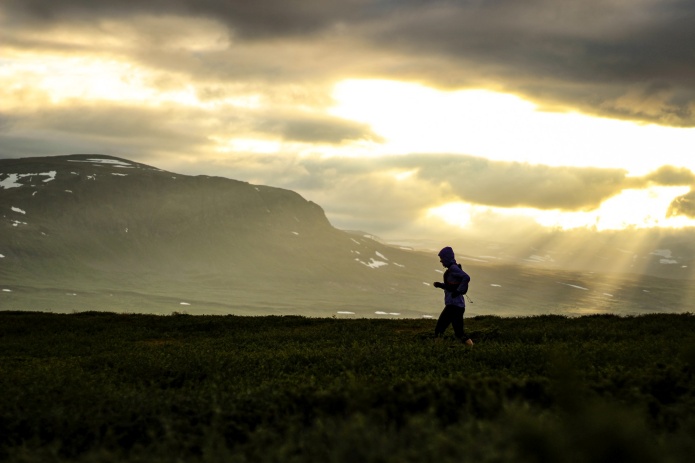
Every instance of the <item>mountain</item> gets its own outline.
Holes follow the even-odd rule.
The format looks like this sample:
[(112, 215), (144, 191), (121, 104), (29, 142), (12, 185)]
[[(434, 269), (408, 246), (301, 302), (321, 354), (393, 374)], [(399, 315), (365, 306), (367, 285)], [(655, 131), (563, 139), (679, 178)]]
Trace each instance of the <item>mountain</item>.
[[(152, 309), (225, 311), (229, 309), (320, 310), (330, 313), (398, 306), (388, 302), (397, 296), (399, 287), (423, 286), (423, 278), (434, 280), (436, 259), (406, 252), (332, 227), (321, 208), (291, 191), (216, 177), (179, 175), (124, 159), (98, 155), (75, 155), (0, 161), (2, 282), (17, 301), (2, 308), (57, 308), (136, 310)], [(422, 304), (428, 299), (421, 290)]]
[[(2, 310), (112, 310), (117, 312), (275, 314), (293, 314), (323, 316), (436, 317), (441, 310), (442, 296), (430, 283), (440, 279), (442, 270), (435, 252), (425, 253), (390, 245), (366, 233), (342, 231), (332, 227), (321, 208), (292, 191), (217, 177), (181, 175), (132, 161), (104, 155), (73, 155), (0, 160), (0, 299)], [(462, 254), (459, 260), (473, 277), (469, 313), (513, 314), (654, 311), (682, 311), (692, 299), (687, 281), (649, 276), (609, 276), (585, 271), (494, 263)]]

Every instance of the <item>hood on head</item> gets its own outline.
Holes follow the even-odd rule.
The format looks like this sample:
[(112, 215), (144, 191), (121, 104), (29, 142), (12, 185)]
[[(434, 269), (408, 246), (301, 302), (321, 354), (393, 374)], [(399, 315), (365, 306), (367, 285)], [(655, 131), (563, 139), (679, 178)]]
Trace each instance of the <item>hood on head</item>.
[(456, 262), (455, 259), (455, 255), (453, 249), (450, 247), (444, 247), (438, 254), (438, 255), (441, 259), (443, 264), (444, 265), (448, 267)]

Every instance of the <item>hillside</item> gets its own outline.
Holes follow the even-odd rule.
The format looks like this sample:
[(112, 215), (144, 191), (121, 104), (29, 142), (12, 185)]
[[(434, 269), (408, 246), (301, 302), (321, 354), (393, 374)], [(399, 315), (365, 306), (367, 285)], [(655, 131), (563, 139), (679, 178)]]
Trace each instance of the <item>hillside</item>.
[[(176, 311), (195, 313), (280, 314), (405, 317), (437, 316), (441, 308), (441, 293), (429, 285), (442, 277), (436, 254), (416, 252), (385, 244), (364, 235), (337, 230), (329, 223), (321, 207), (288, 190), (217, 177), (181, 175), (120, 158), (98, 155), (74, 155), (54, 157), (0, 160), (0, 276), (2, 309), (71, 311), (100, 310), (169, 313)], [(692, 310), (692, 290), (685, 280), (635, 276), (606, 277), (602, 274), (518, 265), (493, 265), (460, 253), (458, 257), (472, 276), (470, 313), (512, 314), (677, 311)]]
[(0, 460), (8, 463), (47, 462), (343, 462), (565, 462), (690, 462), (695, 448), (695, 316), (688, 314), (673, 315), (503, 318), (487, 316), (470, 318), (468, 330), (477, 344), (470, 350), (450, 337), (434, 343), (432, 336), (434, 320), (336, 320), (331, 318), (279, 317), (117, 315), (104, 313), (52, 314), (0, 312)]
[(436, 258), (411, 253), (333, 228), (320, 207), (291, 191), (216, 177), (179, 175), (123, 159), (93, 155), (71, 156), (0, 161), (2, 220), (0, 224), (3, 283), (7, 289), (3, 308), (47, 308), (156, 309), (224, 311), (230, 308), (292, 310), (298, 306), (336, 311), (353, 306), (386, 307), (389, 294), (436, 278)]

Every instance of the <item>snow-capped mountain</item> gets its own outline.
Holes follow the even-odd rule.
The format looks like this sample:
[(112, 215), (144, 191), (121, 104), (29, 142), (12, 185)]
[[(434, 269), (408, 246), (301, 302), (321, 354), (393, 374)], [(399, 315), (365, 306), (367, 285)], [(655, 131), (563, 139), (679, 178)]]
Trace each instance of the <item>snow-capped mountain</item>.
[[(387, 244), (367, 234), (334, 229), (321, 207), (288, 190), (217, 177), (181, 175), (124, 159), (100, 155), (65, 156), (0, 160), (0, 310), (111, 310), (119, 312), (281, 314), (351, 317), (436, 317), (442, 309), (442, 294), (430, 285), (443, 275), (435, 252), (422, 253)], [(582, 269), (567, 271), (556, 265), (563, 254), (504, 248), (488, 249), (481, 245), (469, 246), (477, 252), (459, 256), (466, 270), (473, 276), (468, 314), (514, 314), (667, 311), (693, 310), (683, 301), (692, 301), (688, 281), (639, 275), (628, 278), (609, 277)], [(651, 257), (677, 261), (681, 258), (662, 250)]]

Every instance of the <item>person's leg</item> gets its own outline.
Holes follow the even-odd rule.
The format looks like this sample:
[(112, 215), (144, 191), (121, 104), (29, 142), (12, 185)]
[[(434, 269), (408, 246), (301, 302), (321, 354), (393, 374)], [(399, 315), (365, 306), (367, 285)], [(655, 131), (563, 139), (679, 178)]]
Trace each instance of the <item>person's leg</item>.
[(456, 307), (455, 315), (452, 319), (452, 324), (456, 338), (460, 339), (464, 343), (469, 346), (473, 346), (473, 342), (470, 338), (465, 332), (464, 323), (464, 319), (465, 307)]
[(443, 310), (440, 315), (435, 328), (435, 337), (441, 336), (452, 322), (452, 306), (446, 306)]
[(465, 308), (452, 306), (453, 310), (452, 324), (456, 338), (457, 338), (463, 341), (468, 338), (466, 337), (464, 329), (464, 314)]

